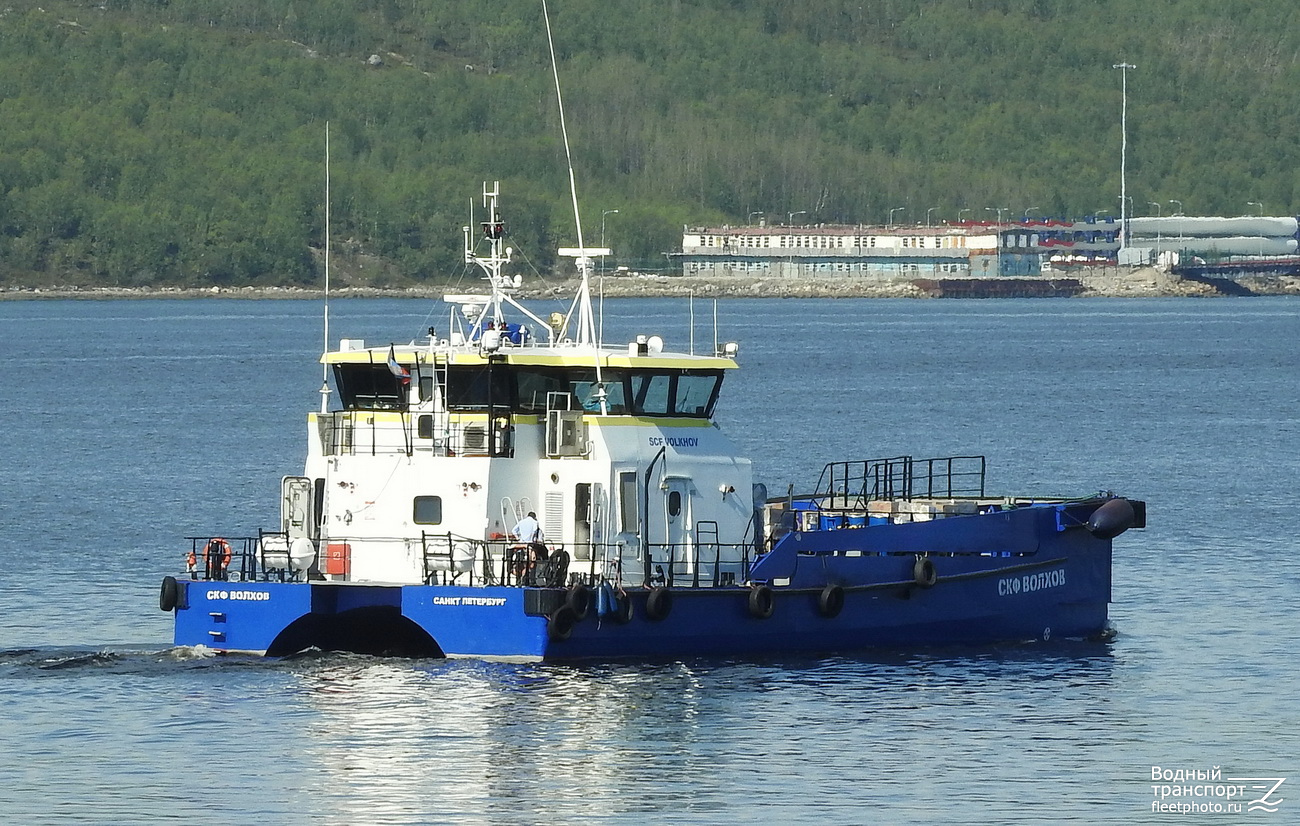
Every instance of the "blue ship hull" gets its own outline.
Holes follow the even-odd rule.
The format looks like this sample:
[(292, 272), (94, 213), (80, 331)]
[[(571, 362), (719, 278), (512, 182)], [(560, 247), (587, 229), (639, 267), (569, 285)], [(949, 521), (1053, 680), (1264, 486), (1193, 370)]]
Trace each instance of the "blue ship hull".
[(1087, 520), (1101, 502), (1039, 506), (909, 524), (886, 524), (789, 533), (753, 564), (749, 586), (636, 588), (627, 592), (631, 616), (600, 615), (594, 602), (582, 620), (569, 590), (502, 586), (382, 585), (349, 583), (180, 581), (176, 584), (175, 643), (280, 656), (310, 647), (367, 652), (540, 660), (574, 660), (631, 657), (724, 656), (855, 651), (869, 648), (981, 643), (1100, 635), (1106, 630), (1111, 578), (1111, 539), (1088, 529)]

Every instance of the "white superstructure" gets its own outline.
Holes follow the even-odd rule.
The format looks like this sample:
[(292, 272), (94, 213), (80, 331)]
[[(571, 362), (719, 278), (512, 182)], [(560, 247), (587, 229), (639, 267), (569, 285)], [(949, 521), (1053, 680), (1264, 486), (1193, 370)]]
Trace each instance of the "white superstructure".
[(290, 536), (320, 540), (320, 576), (333, 581), (409, 584), (437, 581), (502, 581), (516, 521), (535, 511), (549, 545), (570, 555), (569, 576), (603, 577), (633, 585), (673, 574), (647, 562), (646, 548), (686, 570), (703, 571), (711, 581), (733, 577), (756, 540), (751, 465), (711, 421), (724, 374), (736, 366), (734, 344), (713, 355), (670, 354), (653, 335), (612, 348), (595, 342), (589, 301), (582, 295), (569, 312), (541, 320), (510, 295), (517, 283), (501, 273), (509, 259), (494, 186), (484, 192), (489, 218), (481, 225), (491, 253), (478, 257), (466, 227), (466, 259), (482, 267), (490, 288), (486, 294), (445, 296), (455, 309), (452, 329), (403, 345), (370, 346), (347, 339), (322, 358), (333, 374), (333, 410), (308, 417), (309, 452), (303, 476), (284, 479), (283, 526)]

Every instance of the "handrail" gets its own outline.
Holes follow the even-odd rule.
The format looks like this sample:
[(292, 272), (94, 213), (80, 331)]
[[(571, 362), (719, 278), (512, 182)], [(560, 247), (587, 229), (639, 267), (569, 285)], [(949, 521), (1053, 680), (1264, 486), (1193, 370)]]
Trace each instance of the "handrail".
[(952, 456), (917, 460), (908, 455), (889, 458), (828, 463), (823, 469), (811, 500), (812, 506), (819, 510), (865, 510), (869, 501), (922, 498), (984, 497), (985, 493), (986, 461), (984, 456)]
[[(508, 539), (481, 540), (452, 533), (423, 533), (418, 537), (389, 537), (382, 541), (420, 543), (424, 584), (462, 585), (467, 587), (565, 585), (580, 582), (592, 587), (606, 581), (623, 584), (623, 556), (630, 550), (620, 543), (585, 543), (578, 545), (548, 544), (548, 558), (564, 554), (563, 582), (541, 581), (535, 572), (540, 565), (528, 562), (517, 553), (524, 546)], [(731, 587), (747, 580), (754, 550), (751, 543), (724, 543), (698, 538), (690, 543), (654, 543), (644, 546), (637, 562), (637, 573), (647, 572), (639, 584), (697, 588)], [(278, 532), (266, 532), (254, 537), (225, 537), (231, 548), (231, 564), (213, 577), (203, 564), (203, 550), (215, 535), (187, 537), (192, 549), (184, 555), (185, 573), (191, 580), (244, 582), (295, 581), (311, 578), (287, 568), (267, 568), (258, 551), (263, 537), (284, 535)], [(329, 538), (329, 543), (356, 543), (356, 539), (337, 536)], [(187, 563), (192, 554), (197, 564)]]

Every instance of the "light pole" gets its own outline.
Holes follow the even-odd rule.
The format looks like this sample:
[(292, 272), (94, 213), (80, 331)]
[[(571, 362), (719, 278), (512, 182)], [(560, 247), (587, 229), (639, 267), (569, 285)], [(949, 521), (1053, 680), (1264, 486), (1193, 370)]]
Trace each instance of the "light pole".
[(797, 215), (807, 215), (807, 210), (797, 211), (788, 213), (788, 225), (792, 225), (793, 217)]
[(1171, 199), (1167, 202), (1171, 204), (1177, 204), (1178, 206), (1177, 212), (1174, 214), (1178, 215), (1182, 215), (1183, 205), (1181, 201), (1176, 199)]
[(1036, 207), (1029, 207), (1024, 210), (1023, 217), (1027, 221), (1029, 217), (1029, 212), (1036, 211), (1040, 208)]
[(960, 224), (962, 219), (960, 215), (964, 212), (969, 212), (973, 211), (973, 208), (959, 208), (958, 212), (957, 220)]
[(755, 215), (764, 216), (765, 212), (757, 211), (755, 212), (751, 212), (748, 214), (747, 223), (752, 225), (752, 220)]
[(894, 213), (901, 210), (905, 210), (907, 208), (905, 207), (890, 208), (888, 226), (891, 227), (894, 225)]
[(1161, 205), (1157, 202), (1148, 202), (1148, 204), (1156, 208), (1158, 218), (1161, 217)]
[[(1157, 243), (1156, 248), (1157, 252), (1157, 256), (1161, 253), (1161, 232), (1158, 224), (1157, 226)], [(1162, 206), (1156, 202), (1148, 202), (1148, 204), (1156, 208), (1157, 218), (1161, 217), (1160, 211)]]
[(931, 226), (931, 221), (930, 216), (932, 212), (939, 208), (937, 207), (931, 207), (926, 209), (926, 226), (929, 227)]
[(986, 211), (995, 212), (997, 216), (998, 225), (1002, 224), (1002, 214), (1005, 208), (1000, 208), (986, 207), (985, 209)]
[(1122, 250), (1127, 242), (1128, 231), (1127, 226), (1126, 163), (1127, 131), (1126, 122), (1127, 100), (1127, 70), (1136, 68), (1135, 64), (1123, 63), (1113, 64), (1112, 68), (1121, 70), (1122, 76), (1122, 105), (1121, 128), (1122, 137), (1121, 154), (1121, 214), (1120, 247)]
[[(606, 216), (610, 214), (616, 214), (620, 211), (617, 209), (616, 209), (602, 211), (601, 230), (601, 241), (600, 245), (603, 250), (605, 247), (605, 238)], [(601, 259), (601, 271), (603, 274), (604, 266), (604, 260), (605, 256), (602, 252)]]
[(1246, 204), (1255, 206), (1259, 208), (1259, 217), (1263, 217), (1264, 208), (1262, 202), (1257, 202), (1251, 201)]

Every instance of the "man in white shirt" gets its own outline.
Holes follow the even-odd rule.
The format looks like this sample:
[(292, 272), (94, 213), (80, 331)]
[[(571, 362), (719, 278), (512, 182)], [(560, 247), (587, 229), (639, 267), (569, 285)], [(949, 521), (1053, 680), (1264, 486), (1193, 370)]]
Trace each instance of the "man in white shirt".
[(536, 513), (531, 511), (520, 520), (512, 530), (513, 537), (521, 543), (530, 544), (543, 541), (543, 536), (539, 523), (536, 518)]
[(538, 561), (546, 559), (548, 554), (544, 541), (543, 533), (535, 513), (530, 511), (525, 517), (520, 520), (510, 533), (520, 545), (513, 553), (514, 563), (514, 574), (522, 582), (531, 582), (532, 572)]

